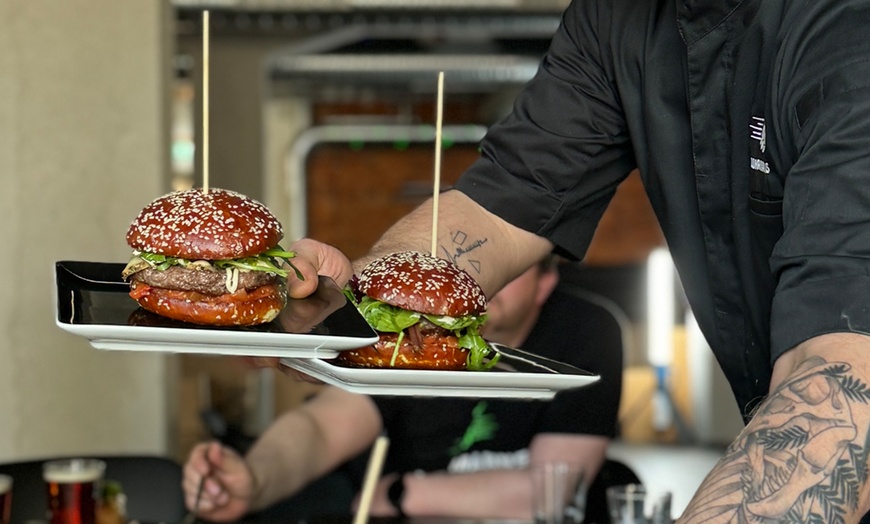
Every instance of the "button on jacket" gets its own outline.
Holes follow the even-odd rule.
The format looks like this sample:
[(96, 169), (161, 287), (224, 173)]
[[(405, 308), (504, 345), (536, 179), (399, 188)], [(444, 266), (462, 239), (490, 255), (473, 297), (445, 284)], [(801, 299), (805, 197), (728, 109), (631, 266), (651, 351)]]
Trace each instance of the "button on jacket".
[(696, 317), (727, 376), (745, 417), (767, 392), (774, 360), (796, 344), (823, 333), (850, 331), (870, 333), (870, 37), (870, 0), (668, 0), (575, 0), (568, 8), (538, 73), (519, 96), (512, 114), (490, 130), (482, 144), (482, 156), (456, 187), (507, 221), (552, 240), (563, 253), (582, 259), (598, 221), (618, 184), (634, 167), (638, 168), (675, 260)]

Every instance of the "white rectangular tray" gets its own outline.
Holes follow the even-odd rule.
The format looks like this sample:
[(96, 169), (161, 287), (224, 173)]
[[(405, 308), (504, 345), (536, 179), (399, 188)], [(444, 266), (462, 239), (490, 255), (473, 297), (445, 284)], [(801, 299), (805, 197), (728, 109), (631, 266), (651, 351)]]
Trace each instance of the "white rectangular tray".
[(282, 364), (327, 383), (355, 393), (378, 395), (443, 397), (468, 397), (550, 399), (562, 390), (584, 386), (595, 382), (601, 377), (581, 370), (569, 374), (548, 372), (533, 367), (525, 368), (518, 362), (516, 368), (500, 363), (493, 369), (486, 371), (457, 371), (354, 368), (332, 364), (327, 359), (282, 359)]

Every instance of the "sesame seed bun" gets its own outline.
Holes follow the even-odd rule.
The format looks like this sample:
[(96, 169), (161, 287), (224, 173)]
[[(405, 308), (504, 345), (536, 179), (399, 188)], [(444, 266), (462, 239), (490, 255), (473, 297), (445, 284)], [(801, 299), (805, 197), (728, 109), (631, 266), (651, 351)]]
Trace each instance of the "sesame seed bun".
[[(392, 306), (429, 315), (459, 317), (483, 315), (488, 304), (482, 290), (471, 276), (451, 262), (421, 252), (407, 251), (390, 254), (370, 262), (360, 273), (356, 282), (359, 293)], [(396, 345), (399, 338), (398, 333), (378, 332), (379, 340), (374, 345), (358, 349), (342, 351), (336, 360), (338, 364), (355, 367), (417, 369), (466, 370), (469, 353), (467, 349), (460, 347), (456, 332), (437, 326), (422, 318), (419, 323), (405, 329), (397, 352)]]
[[(264, 205), (239, 193), (217, 188), (205, 192), (197, 188), (171, 193), (156, 199), (146, 206), (131, 223), (126, 236), (128, 244), (136, 251), (131, 272), (124, 275), (131, 285), (130, 296), (144, 309), (168, 318), (201, 325), (222, 326), (249, 326), (271, 322), (287, 303), (286, 280), (275, 272), (263, 272), (228, 266), (217, 270), (214, 261), (225, 261), (257, 256), (277, 246), (283, 235), (280, 223)], [(186, 264), (157, 268), (144, 261), (145, 253), (187, 260)], [(206, 261), (204, 266), (195, 262)]]
[(205, 193), (202, 189), (193, 189), (166, 194), (148, 204), (131, 223), (126, 236), (127, 243), (135, 250), (191, 260), (213, 260), (232, 259), (253, 256), (277, 245), (283, 236), (281, 225), (271, 212), (261, 203), (238, 193), (222, 189), (214, 188)]
[(360, 273), (358, 285), (360, 292), (384, 303), (408, 310), (428, 314), (456, 317), (485, 313), (487, 305), (486, 297), (477, 282), (467, 273), (451, 262), (424, 253), (413, 251), (406, 251), (388, 255), (370, 262)]

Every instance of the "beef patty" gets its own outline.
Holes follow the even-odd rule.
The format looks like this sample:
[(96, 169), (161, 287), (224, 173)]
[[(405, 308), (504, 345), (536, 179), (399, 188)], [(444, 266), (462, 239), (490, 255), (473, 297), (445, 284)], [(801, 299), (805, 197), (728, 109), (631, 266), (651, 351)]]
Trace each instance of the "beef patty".
[[(130, 275), (130, 279), (144, 283), (154, 287), (184, 291), (188, 290), (216, 296), (228, 293), (227, 284), (227, 276), (225, 271), (214, 271), (195, 267), (191, 268), (173, 266), (162, 271), (148, 268)], [(245, 271), (239, 270), (238, 284), (237, 289), (251, 290), (272, 282), (278, 277), (272, 273), (257, 271)]]

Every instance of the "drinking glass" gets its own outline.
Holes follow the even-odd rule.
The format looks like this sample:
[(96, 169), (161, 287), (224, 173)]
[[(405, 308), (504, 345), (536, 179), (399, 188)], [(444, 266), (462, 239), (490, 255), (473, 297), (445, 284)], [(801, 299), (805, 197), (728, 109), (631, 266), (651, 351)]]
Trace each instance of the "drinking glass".
[(43, 466), (43, 478), (46, 484), (48, 498), (48, 517), (51, 524), (95, 524), (98, 501), (105, 469), (105, 462), (94, 459), (83, 459), (78, 458), (52, 461), (46, 462)]
[(670, 524), (674, 521), (671, 516), (671, 493), (667, 491), (656, 493), (650, 493), (643, 485), (629, 484), (622, 486), (615, 486), (608, 488), (606, 492), (607, 502), (612, 524)]
[(11, 514), (12, 492), (13, 479), (9, 476), (0, 474), (0, 524), (9, 524), (11, 521)]
[(580, 524), (585, 517), (586, 495), (586, 487), (582, 468), (576, 465), (564, 462), (550, 462), (529, 466), (533, 490), (533, 515), (536, 524)]

